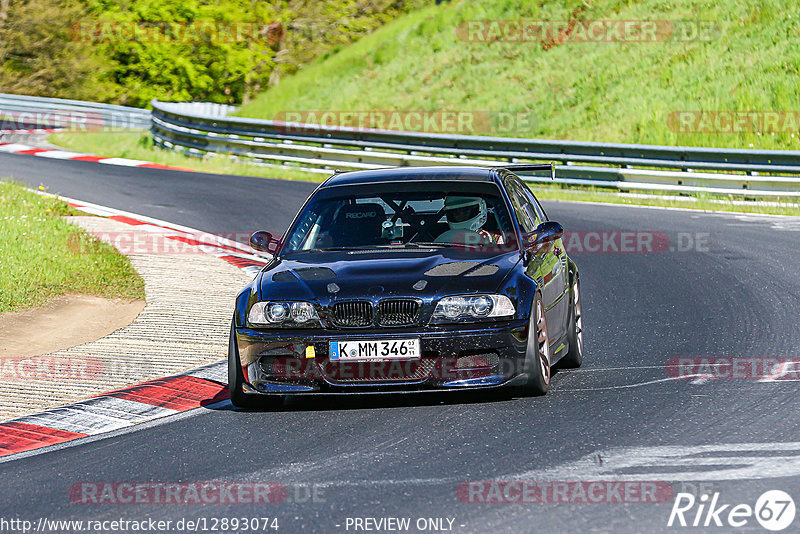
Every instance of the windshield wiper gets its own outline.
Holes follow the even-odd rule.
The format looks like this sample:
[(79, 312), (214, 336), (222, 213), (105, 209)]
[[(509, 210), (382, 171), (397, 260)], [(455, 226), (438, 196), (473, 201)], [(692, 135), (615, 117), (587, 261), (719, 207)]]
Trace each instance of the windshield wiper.
[(358, 249), (364, 247), (345, 247), (335, 247), (317, 248), (300, 250), (296, 250), (289, 253), (290, 254), (306, 253), (315, 252), (341, 251), (353, 250)]
[(434, 248), (471, 247), (473, 248), (482, 246), (477, 244), (468, 244), (439, 242), (411, 242), (407, 243), (370, 245), (343, 247), (345, 246), (335, 247), (317, 248), (302, 250), (291, 251), (289, 254), (295, 254), (317, 252), (346, 251), (372, 249), (390, 249), (413, 248)]
[(472, 248), (483, 246), (478, 244), (451, 243), (447, 242), (409, 242), (403, 246), (420, 248), (425, 247), (441, 247), (445, 248), (450, 247), (474, 247)]

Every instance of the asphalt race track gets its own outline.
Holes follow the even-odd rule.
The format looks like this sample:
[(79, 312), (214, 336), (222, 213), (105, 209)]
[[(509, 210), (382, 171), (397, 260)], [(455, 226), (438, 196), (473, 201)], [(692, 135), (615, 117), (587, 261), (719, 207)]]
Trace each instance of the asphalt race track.
[[(613, 496), (590, 504), (576, 496), (559, 503), (484, 503), (456, 490), (469, 481), (670, 481), (673, 492), (719, 494), (719, 504), (754, 504), (763, 491), (777, 489), (800, 497), (800, 381), (718, 378), (699, 377), (676, 379), (666, 365), (678, 358), (800, 358), (800, 219), (695, 213), (684, 211), (545, 202), (549, 216), (577, 233), (580, 246), (606, 242), (606, 252), (579, 252), (566, 244), (581, 270), (587, 357), (581, 370), (558, 370), (546, 398), (515, 398), (499, 394), (371, 396), (361, 399), (322, 399), (295, 401), (279, 412), (239, 412), (227, 405), (203, 410), (0, 463), (0, 517), (100, 520), (259, 517), (278, 518), (279, 532), (357, 532), (355, 518), (410, 517), (412, 533), (419, 518), (444, 518), (443, 524), (424, 522), (425, 531), (480, 532), (598, 532), (731, 531), (732, 527), (704, 527), (704, 513), (698, 527), (667, 527), (674, 500), (671, 494), (657, 502), (616, 502)], [(217, 233), (283, 230), (314, 184), (47, 160), (28, 156), (0, 155), (0, 175), (68, 196)], [(204, 482), (276, 482), (287, 487), (286, 501), (273, 504), (75, 504), (69, 489), (82, 482)], [(610, 251), (622, 231), (655, 232), (662, 249), (650, 253)], [(744, 529), (763, 531), (753, 516)], [(685, 516), (693, 522), (697, 505)], [(800, 518), (786, 531), (797, 532)]]

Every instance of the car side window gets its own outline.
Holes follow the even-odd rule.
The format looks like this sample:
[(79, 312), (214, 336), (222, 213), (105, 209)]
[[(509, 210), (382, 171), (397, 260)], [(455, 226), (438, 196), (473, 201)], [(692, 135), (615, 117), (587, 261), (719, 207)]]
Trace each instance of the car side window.
[(522, 211), (525, 213), (528, 224), (532, 225), (532, 231), (536, 229), (539, 225), (547, 220), (546, 215), (536, 199), (526, 185), (518, 177), (512, 177), (510, 181), (512, 189), (515, 191), (520, 200), (519, 201)]
[(518, 178), (514, 180), (524, 199), (524, 208), (528, 213), (531, 219), (535, 221), (536, 226), (548, 220), (547, 219), (546, 215), (535, 197), (527, 185), (523, 181)]
[(546, 214), (546, 213), (540, 203), (536, 197), (532, 195), (534, 202), (534, 206), (542, 221), (543, 222), (545, 222), (549, 220)]
[(534, 231), (537, 225), (535, 218), (530, 215), (534, 212), (531, 206), (519, 184), (513, 177), (506, 178), (506, 187), (513, 207), (520, 225), (522, 232), (527, 233)]
[(540, 223), (548, 220), (547, 216), (544, 210), (538, 200), (528, 186), (524, 182), (520, 181), (520, 185), (521, 185), (528, 200), (536, 212), (536, 216)]

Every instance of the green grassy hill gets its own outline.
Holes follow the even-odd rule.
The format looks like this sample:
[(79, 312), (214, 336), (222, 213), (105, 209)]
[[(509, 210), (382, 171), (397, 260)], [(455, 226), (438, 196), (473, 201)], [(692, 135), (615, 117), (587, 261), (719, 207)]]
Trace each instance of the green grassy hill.
[[(568, 1), (544, 0), (534, 3), (523, 0), (455, 0), (402, 16), (352, 45), (325, 56), (260, 95), (238, 112), (240, 116), (274, 118), (281, 112), (304, 110), (446, 110), (466, 112), (502, 112), (525, 118), (509, 130), (494, 122), (484, 123), (474, 133), (562, 139), (684, 145), (800, 149), (800, 131), (788, 121), (796, 115), (779, 116), (775, 126), (758, 124), (758, 132), (720, 133), (682, 133), (668, 123), (679, 111), (800, 111), (800, 5), (793, 0), (646, 0)], [(467, 21), (511, 19), (572, 21), (573, 33), (561, 42), (532, 38), (523, 42), (477, 41), (464, 38)], [(607, 20), (658, 21), (659, 42), (573, 42), (578, 21)], [(682, 39), (662, 33), (667, 21), (680, 24), (683, 32), (692, 20), (707, 28), (698, 39)]]

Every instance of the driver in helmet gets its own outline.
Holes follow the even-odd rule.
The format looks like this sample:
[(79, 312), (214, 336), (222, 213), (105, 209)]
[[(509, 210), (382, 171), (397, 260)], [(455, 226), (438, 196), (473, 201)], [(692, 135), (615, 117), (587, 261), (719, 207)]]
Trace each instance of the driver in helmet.
[(502, 236), (482, 229), (487, 221), (487, 208), (486, 199), (479, 197), (457, 196), (448, 195), (445, 199), (444, 209), (449, 229), (436, 238), (435, 242), (441, 242), (467, 244), (503, 244)]

